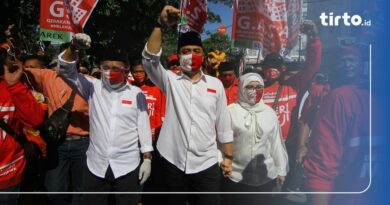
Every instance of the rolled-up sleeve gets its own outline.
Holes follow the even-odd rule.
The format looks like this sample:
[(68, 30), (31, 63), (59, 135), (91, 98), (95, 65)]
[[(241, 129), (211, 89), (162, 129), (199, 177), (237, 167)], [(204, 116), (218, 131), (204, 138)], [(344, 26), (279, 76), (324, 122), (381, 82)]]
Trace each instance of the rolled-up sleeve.
[(154, 54), (150, 53), (147, 49), (147, 43), (142, 53), (143, 60), (142, 61), (146, 72), (148, 76), (154, 84), (156, 84), (166, 95), (166, 87), (168, 83), (168, 73), (166, 69), (161, 65), (160, 58), (162, 51), (161, 49), (158, 54)]
[(149, 117), (147, 111), (147, 105), (145, 96), (141, 91), (137, 96), (137, 104), (138, 112), (137, 127), (140, 145), (140, 149), (142, 153), (150, 152), (153, 151), (152, 142), (152, 138), (150, 126)]
[(221, 143), (229, 143), (233, 142), (233, 131), (231, 125), (231, 119), (227, 108), (227, 104), (226, 95), (223, 87), (221, 83), (221, 85), (219, 89), (217, 105), (216, 122), (216, 126), (218, 141)]

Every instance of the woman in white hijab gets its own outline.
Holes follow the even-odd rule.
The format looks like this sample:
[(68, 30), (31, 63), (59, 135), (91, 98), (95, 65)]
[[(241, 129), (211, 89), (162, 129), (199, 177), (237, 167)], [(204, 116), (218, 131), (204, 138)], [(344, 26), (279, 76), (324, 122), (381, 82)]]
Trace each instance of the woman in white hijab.
[[(264, 103), (262, 99), (264, 87), (264, 82), (260, 75), (256, 73), (248, 73), (241, 76), (239, 80), (239, 100), (227, 107), (230, 113), (234, 135), (233, 147), (234, 152), (233, 159), (233, 168), (232, 175), (227, 179), (225, 179), (222, 185), (222, 190), (232, 192), (271, 192), (276, 183), (283, 184), (286, 175), (288, 170), (288, 158), (286, 150), (281, 138), (280, 126), (275, 111)], [(229, 195), (224, 204), (267, 204), (271, 198), (270, 194), (266, 195)]]

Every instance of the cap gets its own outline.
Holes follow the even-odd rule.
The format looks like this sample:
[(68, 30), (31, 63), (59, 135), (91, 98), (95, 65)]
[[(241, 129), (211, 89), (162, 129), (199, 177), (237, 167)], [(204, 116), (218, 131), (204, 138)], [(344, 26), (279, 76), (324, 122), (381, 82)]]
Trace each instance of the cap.
[(178, 42), (178, 48), (177, 46), (178, 51), (184, 46), (191, 45), (195, 45), (199, 46), (203, 48), (202, 42), (200, 36), (197, 32), (189, 31), (191, 32), (184, 33), (180, 35)]
[(278, 69), (282, 67), (283, 63), (283, 57), (278, 53), (271, 53), (267, 55), (264, 60), (262, 66), (263, 70), (265, 68), (278, 68)]

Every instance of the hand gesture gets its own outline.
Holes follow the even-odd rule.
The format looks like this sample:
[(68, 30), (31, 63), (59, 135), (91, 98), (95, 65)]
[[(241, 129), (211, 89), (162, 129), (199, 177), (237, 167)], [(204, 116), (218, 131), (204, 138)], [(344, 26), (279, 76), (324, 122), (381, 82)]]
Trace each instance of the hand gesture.
[(232, 172), (232, 160), (225, 158), (221, 163), (220, 165), (222, 170), (223, 176), (226, 177), (230, 176)]
[(168, 5), (164, 7), (161, 13), (159, 20), (162, 25), (170, 26), (174, 25), (178, 23), (180, 19), (180, 13), (179, 9), (176, 8)]
[(72, 41), (72, 47), (76, 49), (83, 49), (81, 50), (89, 49), (91, 46), (91, 40), (90, 36), (84, 33), (78, 33), (74, 35)]
[(310, 38), (312, 38), (316, 36), (317, 36), (318, 32), (316, 24), (313, 21), (309, 20), (305, 20), (302, 24), (300, 28), (301, 32), (306, 35)]
[(277, 176), (276, 182), (280, 185), (283, 185), (285, 181), (285, 176)]
[(297, 152), (296, 159), (298, 163), (302, 163), (305, 156), (306, 156), (307, 153), (307, 149), (308, 150), (306, 146), (300, 146)]
[(20, 60), (16, 59), (15, 61), (8, 60), (7, 64), (5, 65), (4, 66), (4, 79), (8, 85), (12, 85), (19, 81), (23, 73), (22, 63)]

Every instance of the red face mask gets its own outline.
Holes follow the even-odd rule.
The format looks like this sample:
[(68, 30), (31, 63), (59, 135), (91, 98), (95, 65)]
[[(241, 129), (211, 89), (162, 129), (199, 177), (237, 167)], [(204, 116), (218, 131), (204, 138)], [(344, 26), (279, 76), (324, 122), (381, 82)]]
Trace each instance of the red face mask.
[(257, 104), (262, 99), (263, 95), (264, 89), (260, 89), (262, 90), (246, 90), (247, 99), (248, 103), (253, 104)]
[(274, 81), (279, 79), (280, 75), (281, 74), (279, 70), (275, 68), (268, 68), (264, 70), (265, 79), (268, 81)]
[(180, 65), (183, 70), (188, 72), (195, 71), (199, 70), (201, 67), (203, 63), (203, 55), (199, 54), (189, 54), (185, 55), (181, 55), (180, 58)]
[(262, 99), (263, 95), (264, 89), (260, 90), (257, 90), (256, 93), (256, 103), (257, 103)]
[(104, 70), (103, 73), (103, 79), (108, 85), (109, 86), (114, 89), (118, 87), (120, 87), (121, 84), (125, 82), (125, 71), (121, 70), (113, 70), (109, 69), (111, 70)]
[(143, 83), (144, 82), (146, 77), (145, 73), (136, 73), (138, 74), (134, 74), (133, 76), (136, 83)]
[(234, 76), (230, 76), (226, 77), (220, 77), (220, 79), (222, 82), (225, 88), (227, 88), (231, 86), (234, 82), (235, 78)]

